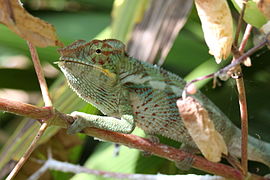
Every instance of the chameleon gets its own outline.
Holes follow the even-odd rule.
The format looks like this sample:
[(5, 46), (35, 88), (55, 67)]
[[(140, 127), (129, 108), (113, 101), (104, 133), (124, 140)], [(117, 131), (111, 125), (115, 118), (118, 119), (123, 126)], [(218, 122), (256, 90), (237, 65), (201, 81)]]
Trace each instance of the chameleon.
[[(58, 50), (61, 56), (59, 59), (58, 64), (72, 90), (85, 101), (91, 104), (101, 111), (105, 116), (93, 115), (77, 111), (70, 113), (75, 119), (66, 132), (71, 133), (78, 133), (86, 127), (94, 127), (121, 133), (132, 133), (135, 127), (141, 128), (146, 134), (154, 137), (160, 135), (182, 143), (182, 147), (198, 148), (195, 144), (184, 125), (179, 113), (176, 102), (181, 96), (186, 83), (182, 78), (158, 66), (143, 62), (129, 56), (125, 50), (125, 44), (118, 40), (114, 39), (107, 39), (103, 40), (93, 40), (89, 42), (82, 40), (78, 40), (67, 46)], [(199, 91), (192, 96), (208, 111), (210, 118), (213, 122), (217, 131), (222, 135), (227, 146), (230, 155), (241, 158), (241, 132), (216, 105)], [(270, 144), (249, 136), (248, 139), (248, 156), (249, 160), (261, 162), (270, 167)]]

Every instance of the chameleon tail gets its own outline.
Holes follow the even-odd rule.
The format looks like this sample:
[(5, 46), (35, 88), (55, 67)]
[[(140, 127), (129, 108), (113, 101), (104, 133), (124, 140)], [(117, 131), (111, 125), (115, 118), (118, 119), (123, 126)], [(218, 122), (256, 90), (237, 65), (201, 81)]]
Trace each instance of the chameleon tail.
[(248, 152), (249, 160), (257, 161), (262, 163), (266, 165), (270, 168), (270, 143), (264, 142), (266, 141), (259, 140), (251, 136), (249, 136), (248, 143)]
[[(255, 161), (260, 162), (266, 165), (270, 168), (270, 143), (268, 143), (258, 139), (251, 136), (248, 136), (248, 159), (252, 161)], [(238, 142), (241, 142), (241, 133), (239, 129), (234, 133), (236, 133), (232, 138), (228, 146), (229, 147), (229, 151), (232, 155), (237, 157), (240, 158), (241, 156), (241, 143)]]

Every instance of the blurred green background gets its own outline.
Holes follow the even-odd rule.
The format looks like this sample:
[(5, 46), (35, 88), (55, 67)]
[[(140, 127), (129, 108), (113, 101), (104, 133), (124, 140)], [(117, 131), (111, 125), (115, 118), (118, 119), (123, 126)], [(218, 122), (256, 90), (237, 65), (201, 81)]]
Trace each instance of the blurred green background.
[[(67, 0), (24, 0), (24, 7), (33, 15), (39, 17), (55, 26), (59, 38), (66, 45), (78, 39), (91, 40), (97, 36), (103, 38), (111, 38), (109, 26), (112, 22), (111, 12), (113, 7), (113, 0), (79, 0), (75, 1)], [(180, 172), (174, 165), (174, 163), (154, 156), (146, 157), (142, 156), (139, 151), (120, 146), (120, 156), (114, 156), (114, 147), (113, 143), (95, 141), (92, 137), (87, 137), (80, 135), (74, 146), (67, 150), (69, 152), (64, 159), (70, 160), (74, 163), (86, 164), (89, 167), (96, 169), (119, 172), (130, 173), (157, 173), (176, 174)], [(40, 101), (40, 94), (38, 82), (35, 74), (26, 42), (16, 35), (3, 25), (0, 25), (0, 97), (13, 99), (29, 103), (36, 104)], [(208, 49), (204, 41), (200, 23), (194, 6), (186, 24), (177, 37), (163, 67), (183, 77), (190, 79), (216, 71), (219, 67), (224, 66), (226, 62), (219, 66), (216, 65), (214, 59), (208, 53)], [(263, 48), (251, 57), (253, 66), (249, 68), (245, 67), (243, 69), (245, 79), (247, 95), (249, 119), (249, 131), (251, 135), (256, 136), (266, 141), (270, 142), (270, 102), (270, 72), (270, 54), (268, 48)], [(73, 110), (79, 110), (93, 113), (97, 111), (74, 96), (78, 105), (72, 100), (68, 101), (76, 104), (71, 108), (68, 108), (68, 102), (64, 105), (64, 99), (69, 96), (63, 91), (55, 91), (67, 86), (66, 85), (58, 68), (53, 62), (57, 61), (59, 56), (54, 46), (47, 48), (39, 48), (38, 50), (41, 62), (44, 67), (47, 81), (57, 109), (63, 109), (62, 112), (70, 113)], [(233, 79), (226, 82), (221, 82), (221, 85), (212, 90), (212, 81), (204, 82), (201, 90), (236, 124), (240, 124), (237, 95)], [(0, 148), (4, 148), (1, 152), (9, 150), (5, 145), (7, 141), (11, 144), (8, 140), (22, 121), (20, 117), (0, 111)], [(264, 166), (257, 163), (250, 163), (250, 171), (263, 174), (270, 171)], [(49, 176), (58, 179), (69, 179), (73, 175), (60, 172), (52, 171)], [(178, 147), (178, 143), (162, 138), (162, 142)], [(84, 179), (86, 175), (76, 175), (73, 179)], [(230, 6), (236, 19), (238, 13)], [(192, 170), (188, 173), (202, 173), (196, 170)], [(54, 138), (49, 141), (61, 141), (61, 139)], [(143, 132), (136, 130), (136, 133), (143, 136)], [(91, 179), (103, 179), (100, 177), (96, 177), (92, 176)], [(253, 46), (252, 39), (249, 43), (249, 47)], [(26, 175), (18, 176), (23, 179)], [(63, 101), (57, 102), (60, 98)], [(57, 131), (56, 129), (53, 134), (55, 135)]]

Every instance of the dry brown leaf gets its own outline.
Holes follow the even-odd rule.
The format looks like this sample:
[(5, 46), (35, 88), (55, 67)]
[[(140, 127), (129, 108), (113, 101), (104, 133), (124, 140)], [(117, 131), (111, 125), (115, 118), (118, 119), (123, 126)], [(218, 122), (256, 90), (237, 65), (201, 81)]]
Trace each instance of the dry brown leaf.
[(54, 27), (50, 24), (44, 21), (29, 14), (22, 6), (18, 0), (0, 0), (0, 23), (4, 24), (11, 30), (27, 41), (29, 41), (36, 46), (42, 47), (51, 46), (63, 46), (63, 45), (57, 37), (55, 31)]
[(224, 59), (225, 59), (230, 55), (233, 38), (233, 22), (232, 18), (231, 13), (226, 0), (195, 0), (195, 4), (198, 12), (199, 17), (201, 21), (204, 34), (205, 41), (209, 48), (209, 53), (214, 55), (216, 62), (219, 63)]
[(221, 160), (222, 153), (227, 155), (228, 152), (227, 147), (222, 136), (216, 131), (213, 122), (209, 118), (208, 113), (192, 96), (186, 97), (188, 98), (177, 100), (177, 104), (180, 114), (187, 129), (196, 144), (206, 159), (210, 161), (217, 162)]
[(270, 20), (270, 0), (254, 0), (257, 4), (257, 5), (260, 10), (264, 15), (266, 18)]

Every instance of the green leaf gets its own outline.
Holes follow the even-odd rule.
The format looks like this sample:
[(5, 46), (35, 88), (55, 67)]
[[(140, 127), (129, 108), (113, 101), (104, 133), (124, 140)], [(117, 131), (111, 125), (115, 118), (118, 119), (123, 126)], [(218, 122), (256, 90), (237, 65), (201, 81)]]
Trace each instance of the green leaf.
[[(246, 4), (246, 8), (244, 16), (244, 20), (248, 23), (255, 27), (259, 28), (267, 22), (267, 20), (266, 18), (258, 8), (256, 3), (252, 0), (249, 0)], [(241, 3), (244, 3), (244, 1), (240, 0), (231, 0), (233, 4), (239, 13), (241, 12), (242, 7)]]

